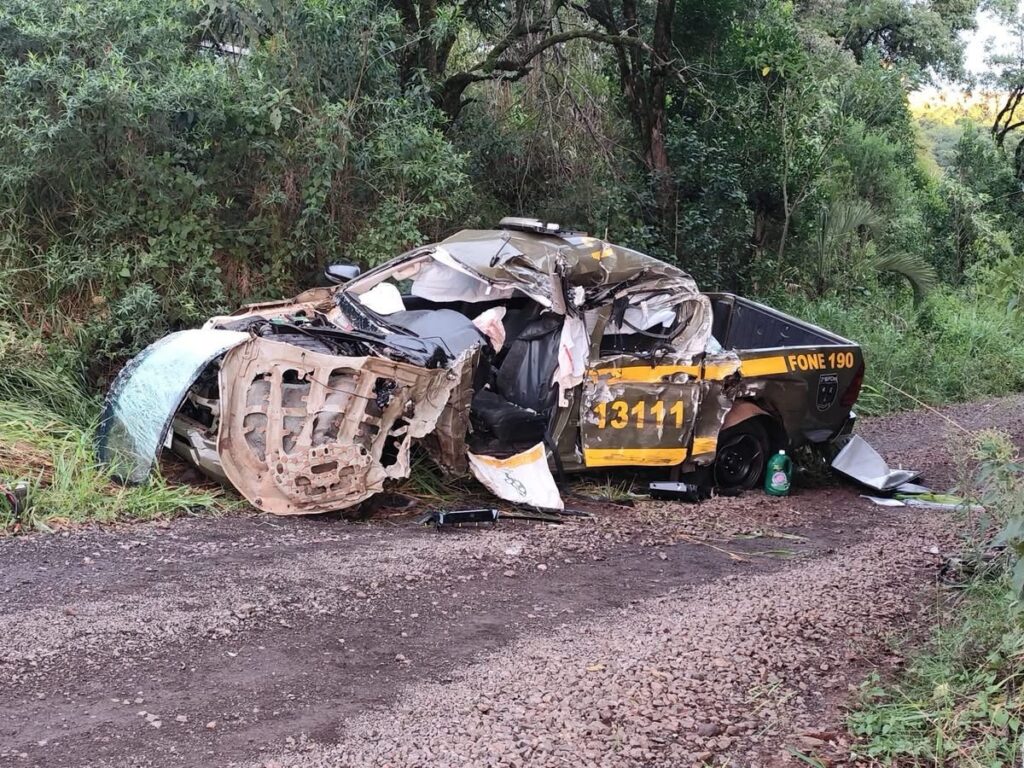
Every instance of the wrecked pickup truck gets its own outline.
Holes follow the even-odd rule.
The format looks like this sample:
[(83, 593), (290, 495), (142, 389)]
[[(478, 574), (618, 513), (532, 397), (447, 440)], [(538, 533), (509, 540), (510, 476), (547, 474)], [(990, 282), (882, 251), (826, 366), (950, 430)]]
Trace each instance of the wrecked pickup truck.
[(98, 438), (98, 456), (124, 482), (141, 482), (149, 475), (162, 446), (169, 447), (209, 475), (233, 486), (254, 506), (275, 514), (317, 513), (354, 506), (410, 472), (410, 451), (416, 443), (445, 473), (471, 473), (499, 498), (546, 508), (562, 508), (554, 475), (597, 468), (661, 468), (666, 474), (702, 469), (719, 488), (752, 488), (759, 482), (771, 450), (809, 443), (824, 443), (850, 431), (865, 366), (857, 344), (734, 294), (701, 292), (686, 272), (632, 250), (536, 220), (508, 218), (494, 230), (463, 230), (436, 244), (420, 247), (360, 276), (354, 267), (328, 267), (334, 286), (310, 289), (291, 300), (249, 305), (231, 315), (212, 318), (200, 329), (175, 332), (147, 348), (123, 368), (107, 396)]

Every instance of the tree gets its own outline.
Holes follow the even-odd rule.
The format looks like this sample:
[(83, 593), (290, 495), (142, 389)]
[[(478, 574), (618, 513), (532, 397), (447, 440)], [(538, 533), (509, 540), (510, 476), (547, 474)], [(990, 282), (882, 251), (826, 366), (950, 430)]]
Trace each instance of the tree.
[(819, 10), (830, 33), (861, 62), (869, 52), (876, 52), (890, 64), (913, 63), (922, 73), (931, 70), (955, 79), (963, 74), (963, 42), (958, 38), (961, 32), (973, 29), (980, 0), (852, 0), (841, 4), (837, 14), (834, 4), (826, 4)]
[[(1024, 15), (1015, 14), (1011, 19), (1011, 26), (1016, 38), (1016, 50), (1005, 54), (998, 54), (992, 57), (990, 63), (994, 68), (994, 73), (989, 79), (989, 84), (995, 92), (1005, 94), (991, 126), (991, 133), (998, 147), (1005, 152), (1007, 138), (1019, 129), (1024, 126), (1024, 109), (1020, 108), (1024, 100)], [(1014, 166), (1017, 177), (1024, 180), (1024, 143), (1018, 141), (1014, 149)]]
[(666, 141), (666, 117), (670, 81), (681, 74), (674, 54), (672, 37), (676, 10), (676, 0), (654, 0), (641, 4), (634, 0), (619, 0), (617, 5), (611, 0), (587, 0), (584, 4), (575, 6), (605, 31), (612, 46), (621, 92), (639, 144), (638, 150), (646, 169), (653, 177), (657, 203), (663, 222), (671, 221), (671, 213), (674, 207), (674, 193), (672, 173)]
[[(574, 40), (585, 39), (617, 45), (638, 45), (640, 41), (612, 33), (604, 33), (584, 23), (577, 13), (570, 12), (569, 0), (514, 0), (510, 4), (493, 0), (391, 0), (404, 29), (404, 39), (398, 49), (399, 75), (404, 88), (424, 81), (435, 103), (452, 123), (470, 101), (465, 92), (472, 84), (495, 80), (516, 81), (530, 73), (535, 61), (546, 51)], [(467, 40), (465, 50), (457, 50), (460, 38)]]

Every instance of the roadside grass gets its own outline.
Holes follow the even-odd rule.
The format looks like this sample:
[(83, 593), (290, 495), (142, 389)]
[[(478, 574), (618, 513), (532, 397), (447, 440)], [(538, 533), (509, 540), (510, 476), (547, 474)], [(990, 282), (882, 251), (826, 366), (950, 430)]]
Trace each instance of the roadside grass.
[(1024, 467), (1008, 437), (988, 430), (976, 435), (973, 455), (980, 465), (971, 490), (987, 509), (984, 515), (970, 520), (964, 543), (964, 554), (956, 569), (962, 588), (946, 600), (939, 622), (923, 645), (909, 652), (910, 661), (896, 680), (884, 680), (875, 673), (862, 686), (860, 697), (848, 719), (849, 729), (859, 739), (855, 751), (859, 757), (894, 766), (954, 766), (964, 768), (1020, 765), (1024, 755), (1024, 526)]
[(443, 506), (454, 504), (460, 499), (465, 499), (467, 492), (466, 479), (445, 475), (437, 465), (426, 453), (414, 447), (410, 457), (410, 471), (408, 477), (398, 481), (390, 491), (399, 494), (412, 497), (420, 501)]
[[(0, 486), (10, 492), (21, 483), (26, 486), (25, 499), (16, 515), (6, 494), (0, 494), (0, 535), (39, 530), (52, 530), (72, 524), (169, 518), (185, 514), (217, 514), (237, 505), (222, 490), (173, 484), (156, 473), (148, 483), (126, 487), (113, 480), (96, 462), (94, 437), (101, 406), (100, 396), (90, 393), (83, 376), (84, 362), (72, 336), (46, 344), (38, 332), (27, 331), (31, 324), (0, 321)], [(19, 317), (19, 305), (0, 294), (0, 316)], [(60, 317), (53, 317), (53, 328), (60, 327)]]
[(1009, 584), (1006, 577), (977, 583), (962, 593), (926, 645), (915, 653), (897, 682), (883, 682), (876, 673), (862, 686), (859, 704), (848, 720), (852, 733), (860, 739), (857, 754), (889, 765), (981, 767), (1018, 765), (1020, 760), (1024, 699), (1024, 640), (1019, 617), (1011, 609), (1008, 598)]
[[(117, 483), (96, 463), (93, 437), (97, 410), (95, 401), (75, 394), (71, 383), (55, 384), (44, 379), (43, 387), (35, 390), (36, 397), (17, 401), (9, 398), (9, 380), (0, 381), (0, 483), (9, 490), (23, 482), (27, 487), (25, 503), (16, 515), (9, 501), (0, 496), (0, 535), (35, 530), (50, 531), (73, 523), (142, 520), (173, 517), (185, 514), (216, 513), (227, 509), (233, 504), (222, 491), (172, 484), (156, 474), (146, 485), (124, 486)], [(66, 406), (59, 413), (51, 408), (54, 395)]]

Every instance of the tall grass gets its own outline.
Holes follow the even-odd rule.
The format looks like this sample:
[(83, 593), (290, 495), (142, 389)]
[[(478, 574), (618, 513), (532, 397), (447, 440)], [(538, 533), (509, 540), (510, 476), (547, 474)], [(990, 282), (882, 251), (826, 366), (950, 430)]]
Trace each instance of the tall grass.
[(145, 485), (123, 486), (114, 482), (96, 460), (94, 435), (99, 405), (98, 398), (84, 394), (73, 371), (43, 365), (24, 356), (7, 354), (5, 368), (0, 374), (0, 483), (10, 489), (22, 482), (28, 486), (25, 506), (16, 515), (10, 504), (0, 498), (0, 533), (38, 529), (45, 530), (70, 523), (90, 521), (107, 522), (161, 518), (202, 511), (209, 512), (224, 508), (227, 503), (221, 491), (173, 485), (157, 474)]
[(1000, 306), (948, 289), (934, 291), (917, 307), (905, 293), (879, 294), (861, 299), (854, 295), (811, 300), (788, 297), (779, 300), (790, 313), (858, 342), (865, 352), (866, 376), (857, 410), (870, 416), (918, 407), (918, 400), (931, 405), (979, 399), (983, 397), (1024, 391), (1024, 319)]
[(83, 427), (37, 405), (0, 400), (0, 482), (10, 488), (20, 481), (28, 484), (27, 503), (17, 516), (7, 504), (0, 502), (0, 533), (38, 529), (47, 530), (74, 522), (109, 522), (163, 518), (191, 513), (217, 511), (227, 504), (221, 491), (171, 484), (157, 474), (144, 485), (124, 486), (112, 481), (106, 470), (96, 463), (93, 424)]

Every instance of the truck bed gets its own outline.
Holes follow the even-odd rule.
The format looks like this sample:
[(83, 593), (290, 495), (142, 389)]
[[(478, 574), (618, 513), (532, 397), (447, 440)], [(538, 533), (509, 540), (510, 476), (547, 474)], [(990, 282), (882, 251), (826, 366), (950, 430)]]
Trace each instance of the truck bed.
[(713, 306), (713, 335), (725, 349), (734, 349), (738, 351), (802, 347), (851, 346), (852, 342), (818, 327), (761, 304), (742, 297), (727, 293), (706, 293)]

